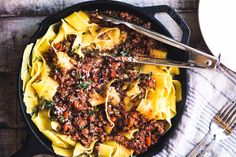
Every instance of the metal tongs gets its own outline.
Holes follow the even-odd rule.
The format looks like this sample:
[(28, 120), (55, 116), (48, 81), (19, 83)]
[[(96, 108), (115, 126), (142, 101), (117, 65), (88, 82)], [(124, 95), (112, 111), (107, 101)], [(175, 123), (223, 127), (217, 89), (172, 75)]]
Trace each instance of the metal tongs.
[(162, 59), (158, 59), (143, 57), (136, 57), (114, 56), (106, 54), (106, 56), (108, 56), (120, 61), (135, 63), (144, 64), (162, 65), (165, 66), (173, 66), (183, 68), (191, 68), (191, 69), (195, 68), (216, 69), (220, 63), (220, 57), (218, 58), (215, 57), (207, 54), (201, 51), (184, 44), (177, 41), (159, 33), (152, 31), (140, 26), (124, 21), (119, 19), (104, 15), (99, 15), (96, 17), (105, 21), (110, 22), (114, 24), (123, 24), (136, 31), (149, 37), (159, 41), (166, 44), (185, 51), (188, 52), (188, 59), (186, 62), (180, 61)]

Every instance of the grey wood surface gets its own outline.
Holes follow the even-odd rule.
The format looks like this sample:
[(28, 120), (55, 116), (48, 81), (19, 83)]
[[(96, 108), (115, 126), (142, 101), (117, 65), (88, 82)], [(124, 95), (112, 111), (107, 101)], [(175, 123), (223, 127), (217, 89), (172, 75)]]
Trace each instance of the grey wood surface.
[[(36, 30), (39, 24), (46, 16), (51, 15), (67, 7), (80, 2), (77, 0), (0, 0), (0, 67), (0, 157), (8, 157), (21, 147), (26, 137), (25, 124), (19, 108), (19, 104), (17, 96), (17, 78), (20, 66), (23, 51), (30, 37)], [(158, 5), (168, 5), (174, 8), (190, 27), (191, 33), (190, 46), (196, 47), (202, 39), (198, 22), (198, 15), (197, 11), (198, 7), (198, 0), (122, 0), (138, 6), (141, 4), (145, 6)], [(173, 34), (176, 39), (181, 39), (181, 31), (175, 26), (171, 20), (165, 17), (165, 15), (157, 15), (157, 17)], [(36, 155), (39, 157), (46, 156), (44, 155)]]

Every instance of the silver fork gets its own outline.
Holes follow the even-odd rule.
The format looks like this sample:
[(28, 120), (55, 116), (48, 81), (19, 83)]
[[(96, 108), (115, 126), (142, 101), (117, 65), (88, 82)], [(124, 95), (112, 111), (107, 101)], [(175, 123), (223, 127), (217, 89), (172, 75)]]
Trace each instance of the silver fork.
[(188, 155), (187, 157), (195, 157), (199, 155), (202, 156), (207, 155), (212, 149), (215, 143), (219, 141), (220, 140), (224, 139), (233, 132), (234, 127), (235, 129), (236, 115), (236, 99), (233, 99), (235, 100), (229, 102), (221, 108), (221, 110), (215, 115), (210, 124), (209, 130), (207, 134), (205, 136), (198, 144)]

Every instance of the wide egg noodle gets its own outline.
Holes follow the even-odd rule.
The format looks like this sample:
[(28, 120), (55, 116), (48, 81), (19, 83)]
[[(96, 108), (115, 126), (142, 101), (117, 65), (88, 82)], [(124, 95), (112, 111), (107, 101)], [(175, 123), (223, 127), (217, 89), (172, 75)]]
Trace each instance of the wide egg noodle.
[(59, 85), (57, 82), (50, 77), (47, 75), (49, 75), (46, 69), (47, 69), (47, 65), (46, 64), (43, 68), (43, 70), (41, 72), (41, 79), (37, 82), (33, 83), (32, 86), (35, 90), (39, 97), (41, 97), (49, 101), (52, 101), (52, 98), (55, 94)]
[(136, 80), (130, 83), (128, 91), (127, 90), (126, 95), (123, 100), (124, 104), (124, 109), (126, 112), (131, 110), (134, 106), (137, 106), (137, 103), (132, 101), (133, 99), (141, 93), (140, 87), (138, 85), (140, 81), (139, 79)]
[(93, 91), (89, 94), (90, 98), (89, 100), (88, 100), (91, 105), (94, 106), (100, 105), (105, 103), (105, 99), (98, 93), (95, 91)]
[(133, 152), (133, 150), (127, 148), (122, 145), (117, 143), (118, 142), (112, 141), (107, 141), (109, 142), (101, 143), (99, 144), (98, 157), (128, 157), (132, 156)]
[(53, 144), (52, 143), (52, 147), (54, 151), (57, 155), (68, 157), (72, 157), (73, 155), (73, 149), (69, 148), (68, 150), (68, 148), (64, 148), (57, 146)]
[(113, 47), (117, 44), (119, 44), (120, 40), (120, 30), (117, 28), (102, 28), (98, 34), (98, 35), (95, 39), (94, 41), (97, 47), (97, 49), (103, 50), (106, 49), (111, 50), (109, 49), (115, 48)]
[(57, 23), (52, 25), (51, 25), (46, 33), (41, 39), (37, 41), (33, 50), (33, 55), (34, 53), (36, 58), (33, 58), (33, 63), (36, 62), (42, 62), (43, 65), (42, 66), (40, 73), (41, 73), (40, 77), (36, 82), (32, 83), (32, 86), (35, 90), (39, 97), (43, 97), (45, 99), (49, 101), (52, 101), (52, 98), (55, 94), (57, 90), (58, 84), (58, 83), (51, 78), (49, 76), (50, 69), (49, 69), (43, 56), (44, 53), (48, 52), (48, 50), (51, 44), (51, 41), (55, 38), (56, 34), (54, 31), (56, 26), (59, 24)]
[(52, 25), (48, 28), (48, 29), (45, 35), (36, 41), (36, 45), (35, 43), (32, 54), (32, 62), (33, 62), (38, 59), (39, 59), (39, 58), (44, 60), (43, 55), (46, 52), (48, 52), (48, 50), (51, 44), (52, 40), (56, 37), (55, 28), (59, 26), (57, 25), (60, 23), (56, 23)]
[[(76, 38), (73, 44), (72, 48), (75, 54), (76, 52), (80, 57), (84, 57), (84, 56), (81, 51), (82, 48), (90, 48), (102, 50), (109, 50), (113, 48), (118, 44), (126, 39), (126, 34), (125, 32), (121, 32), (119, 28), (107, 28), (105, 27), (103, 28), (94, 23), (89, 23), (90, 21), (89, 16), (85, 13), (81, 11), (77, 12), (75, 12), (65, 18), (62, 22), (62, 26), (67, 26), (63, 28), (70, 28), (67, 30), (72, 30), (73, 27), (76, 31), (68, 31), (70, 32), (64, 30), (64, 31), (67, 37), (68, 34), (75, 34)], [(60, 37), (62, 36), (61, 34)]]
[(54, 145), (59, 146), (64, 148), (68, 148), (69, 146), (69, 144), (61, 140), (55, 133), (55, 132), (52, 131), (50, 127), (50, 121), (48, 115), (48, 111), (44, 110), (43, 111), (39, 111), (37, 115), (34, 114), (31, 119), (32, 119), (32, 120), (41, 132), (51, 140)]
[(92, 142), (88, 148), (87, 148), (83, 146), (78, 141), (75, 147), (73, 152), (73, 156), (79, 156), (83, 154), (89, 154), (89, 156), (91, 156), (94, 148), (94, 146), (97, 141), (96, 140)]
[(134, 138), (134, 134), (140, 130), (138, 129), (132, 129), (127, 132), (125, 132), (123, 133), (125, 137), (129, 139), (133, 139)]
[(180, 82), (179, 84), (177, 80), (177, 84), (178, 92), (174, 87), (174, 83), (175, 81), (173, 80), (171, 75), (166, 67), (162, 67), (150, 65), (144, 65), (142, 68), (141, 72), (147, 74), (152, 73), (152, 74), (151, 78), (155, 80), (156, 85), (155, 89), (148, 89), (147, 94), (145, 99), (142, 99), (140, 103), (136, 109), (138, 111), (149, 119), (164, 120), (168, 122), (167, 130), (171, 127), (171, 118), (173, 118), (176, 114), (176, 98), (178, 95), (178, 100), (181, 100), (181, 88)]
[(57, 133), (56, 135), (63, 141), (74, 147), (76, 146), (76, 141), (71, 138), (71, 136), (67, 135), (65, 135)]
[(89, 25), (89, 18), (87, 14), (81, 11), (77, 12), (75, 12), (65, 18), (64, 18), (66, 22), (68, 22), (71, 26), (77, 30), (82, 30), (88, 27)]
[(168, 58), (167, 57), (167, 52), (166, 52), (162, 50), (156, 49), (152, 49), (150, 52), (149, 56), (153, 58), (164, 59)]
[[(55, 24), (51, 25), (44, 36), (37, 40), (35, 45), (31, 44), (27, 46), (24, 53), (21, 71), (21, 79), (23, 80), (24, 100), (27, 109), (27, 113), (32, 113), (34, 109), (39, 103), (39, 98), (42, 98), (51, 101), (57, 90), (58, 84), (56, 81), (49, 77), (50, 70), (43, 56), (49, 49), (51, 45), (54, 49), (59, 61), (57, 65), (62, 65), (63, 68), (70, 69), (73, 65), (74, 60), (67, 55), (66, 53), (57, 51), (54, 47), (57, 43), (68, 39), (68, 35), (75, 35), (75, 39), (72, 45), (72, 51), (81, 57), (85, 57), (81, 50), (84, 48), (94, 50), (110, 50), (125, 40), (126, 40), (127, 34), (116, 27), (111, 28), (101, 27), (94, 23), (90, 23), (89, 17), (85, 12), (79, 11), (72, 14)], [(145, 65), (141, 67), (141, 73), (151, 75), (152, 79), (154, 79), (156, 83), (156, 89), (149, 88), (147, 89), (145, 98), (141, 100), (139, 104), (132, 104), (132, 100), (141, 92), (138, 86), (139, 80), (133, 82), (126, 94), (124, 102), (129, 105), (126, 110), (129, 111), (133, 105), (139, 106), (135, 109), (138, 111), (149, 119), (164, 120), (168, 122), (167, 130), (171, 125), (171, 120), (176, 114), (176, 101), (180, 101), (182, 99), (181, 92), (181, 85), (179, 81), (171, 79), (173, 76), (179, 74), (179, 68), (167, 68), (163, 66), (157, 66)], [(84, 147), (81, 143), (74, 141), (70, 136), (61, 134), (57, 132), (58, 123), (54, 123), (49, 119), (48, 110), (42, 110), (37, 113), (32, 115), (32, 120), (42, 133), (52, 141), (52, 146), (56, 154), (64, 156), (78, 156), (84, 153), (89, 154), (89, 156), (93, 156), (94, 145), (97, 141), (92, 142), (89, 148)], [(106, 115), (110, 125), (105, 127), (106, 132), (109, 134), (115, 125), (111, 120), (107, 109), (109, 104), (114, 105), (118, 105), (120, 102), (120, 95), (112, 85), (116, 79), (107, 83), (107, 87), (104, 95), (100, 95), (99, 93), (91, 93), (90, 98), (90, 104), (93, 106), (104, 104)], [(104, 143), (99, 143), (99, 156), (104, 156), (125, 157), (132, 156), (133, 151), (124, 147), (124, 146), (113, 141), (107, 141)], [(167, 55), (166, 51), (158, 50), (150, 50), (150, 57), (165, 59)], [(135, 133), (139, 129), (133, 129), (122, 134), (129, 139), (133, 139)], [(32, 60), (29, 59), (31, 50), (32, 50)], [(56, 28), (60, 28), (58, 32), (55, 32)]]
[(112, 157), (112, 153), (114, 152), (114, 147), (103, 143), (101, 143), (99, 144), (98, 157)]
[(141, 91), (138, 85), (139, 83), (139, 79), (138, 79), (132, 83), (131, 86), (131, 87), (126, 93), (127, 96), (131, 98), (129, 99), (132, 99), (136, 97), (137, 95), (141, 93)]
[(37, 78), (40, 74), (43, 63), (41, 62), (34, 62), (32, 65), (32, 71), (36, 71), (36, 72), (27, 83), (25, 89), (24, 95), (24, 99), (23, 100), (26, 106), (26, 112), (28, 113), (32, 113), (34, 109), (38, 104), (38, 97), (33, 87), (32, 88), (32, 84)]
[(111, 89), (111, 84), (117, 80), (113, 80), (111, 81), (108, 83), (107, 82), (105, 93), (105, 110), (106, 116), (109, 122), (109, 126), (108, 124), (105, 128), (105, 131), (109, 134), (110, 134), (115, 125), (111, 120), (108, 111), (108, 107), (109, 99), (111, 91), (112, 87)]
[(25, 88), (26, 84), (30, 79), (29, 68), (29, 64), (30, 54), (33, 47), (33, 43), (32, 43), (28, 45), (27, 46), (24, 51), (23, 56), (23, 58), (21, 70), (21, 80), (23, 81), (22, 90), (25, 91)]
[(173, 84), (175, 88), (175, 91), (176, 95), (175, 93), (176, 97), (176, 101), (178, 102), (182, 100), (182, 93), (181, 95), (182, 91), (181, 84), (178, 80), (173, 80)]

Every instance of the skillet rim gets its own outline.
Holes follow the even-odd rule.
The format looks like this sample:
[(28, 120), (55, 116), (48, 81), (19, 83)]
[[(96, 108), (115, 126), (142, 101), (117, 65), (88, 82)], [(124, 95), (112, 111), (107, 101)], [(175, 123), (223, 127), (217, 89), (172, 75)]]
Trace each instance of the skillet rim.
[[(101, 4), (112, 5), (119, 5), (121, 6), (123, 11), (127, 11), (127, 9), (132, 9), (135, 13), (135, 15), (139, 17), (143, 20), (143, 18), (144, 17), (153, 24), (157, 25), (163, 30), (166, 35), (173, 38), (173, 37), (169, 32), (158, 20), (153, 18), (148, 15), (147, 16), (147, 12), (141, 10), (146, 7), (137, 7), (126, 3), (114, 1), (88, 1), (86, 2), (82, 2), (67, 8), (59, 12), (44, 19), (41, 23), (37, 30), (31, 38), (28, 44), (37, 41), (35, 40), (39, 38), (41, 32), (42, 35), (45, 34), (45, 29), (47, 30), (48, 26), (56, 22), (54, 21), (59, 19), (56, 18), (61, 18), (60, 19), (70, 14), (76, 10), (84, 10), (80, 8), (87, 7), (91, 5)], [(181, 76), (183, 77), (181, 80), (183, 96), (183, 100), (182, 100), (180, 105), (178, 102), (177, 107), (182, 104), (182, 109), (176, 109), (181, 111), (180, 112), (178, 111), (177, 115), (171, 120), (173, 124), (173, 125), (169, 131), (157, 142), (159, 146), (161, 142), (162, 147), (150, 152), (149, 151), (143, 152), (145, 153), (138, 155), (141, 156), (150, 156), (159, 153), (169, 139), (173, 136), (173, 132), (175, 131), (177, 126), (180, 122), (184, 108), (185, 108), (186, 100), (187, 96), (186, 93), (188, 90), (187, 84), (189, 83), (188, 78), (189, 78), (186, 73), (186, 70), (181, 69)], [(47, 149), (54, 154), (55, 154), (51, 146), (51, 142), (41, 133), (31, 119), (31, 115), (27, 114), (26, 111), (26, 107), (23, 101), (22, 81), (19, 73), (18, 84), (18, 96), (19, 96), (21, 112), (22, 112), (25, 120), (26, 120), (27, 126), (33, 134), (43, 145)], [(138, 16), (136, 13), (138, 14), (142, 14), (142, 15), (143, 17)], [(189, 44), (187, 40), (185, 44)], [(165, 137), (164, 139), (162, 138)]]

